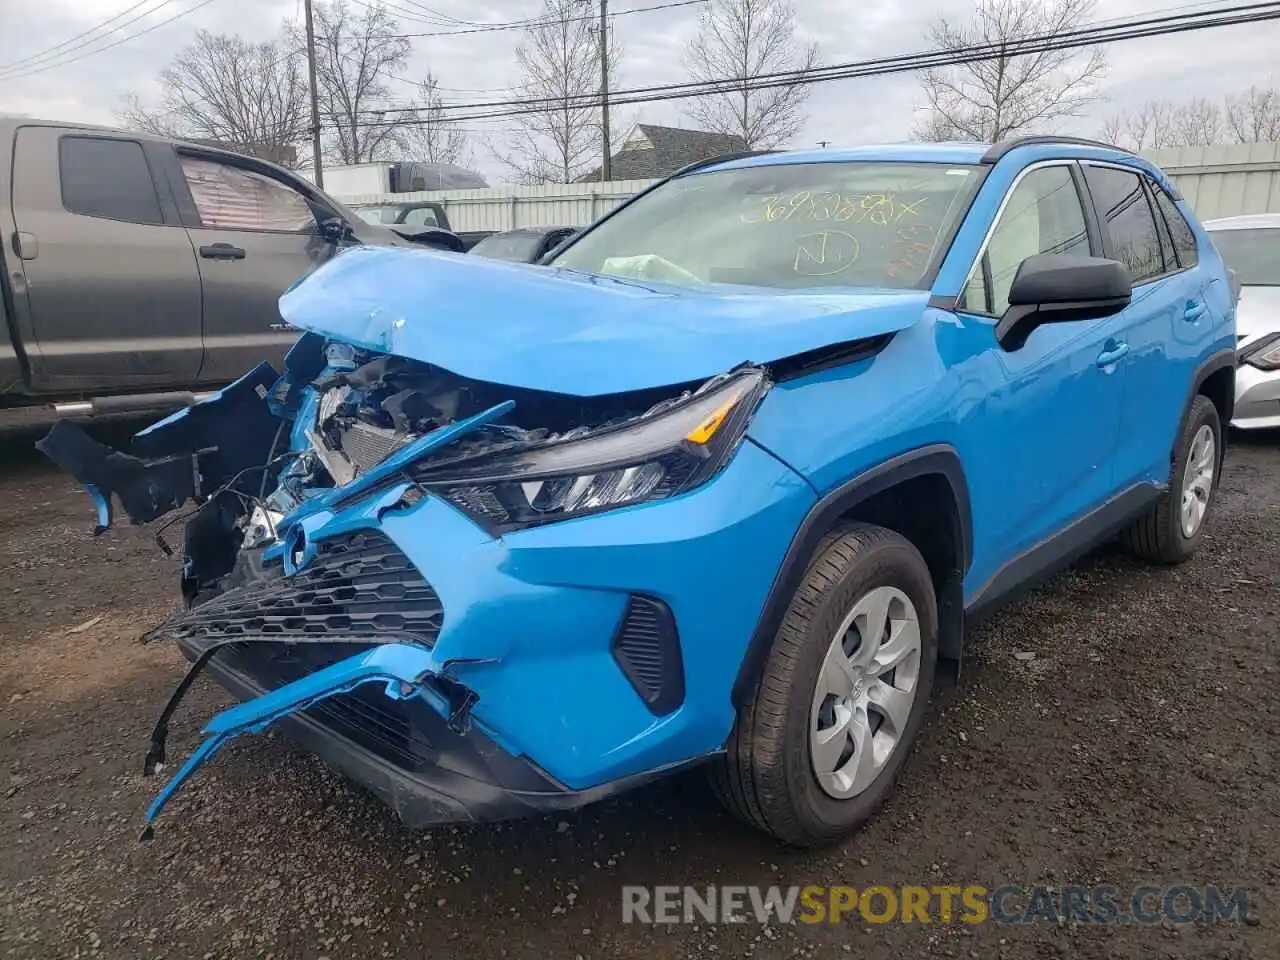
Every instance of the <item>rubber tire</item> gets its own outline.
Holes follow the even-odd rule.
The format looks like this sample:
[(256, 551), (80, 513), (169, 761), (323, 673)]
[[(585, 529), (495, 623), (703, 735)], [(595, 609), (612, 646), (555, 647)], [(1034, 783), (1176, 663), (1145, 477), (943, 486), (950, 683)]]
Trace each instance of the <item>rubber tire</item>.
[[(713, 790), (730, 812), (787, 845), (803, 849), (824, 846), (849, 834), (875, 813), (892, 789), (922, 723), (936, 671), (938, 631), (937, 605), (929, 568), (914, 544), (895, 532), (868, 524), (856, 524), (831, 533), (820, 543), (774, 639), (759, 680), (740, 710), (723, 755), (715, 760), (710, 771)], [(847, 800), (836, 800), (823, 792), (811, 768), (809, 738), (810, 709), (817, 676), (831, 640), (846, 612), (864, 595), (877, 586), (894, 586), (906, 593), (916, 607), (923, 637), (918, 694), (901, 743), (878, 779), (865, 792)]]
[[(1170, 565), (1186, 561), (1194, 554), (1202, 539), (1212, 514), (1220, 481), (1223, 447), (1222, 427), (1216, 406), (1207, 396), (1197, 395), (1185, 420), (1177, 444), (1168, 488), (1151, 510), (1136, 521), (1121, 534), (1121, 541), (1128, 551), (1149, 562)], [(1194, 435), (1206, 424), (1213, 430), (1217, 463), (1205, 516), (1195, 534), (1188, 539), (1182, 532), (1180, 517), (1182, 480)]]

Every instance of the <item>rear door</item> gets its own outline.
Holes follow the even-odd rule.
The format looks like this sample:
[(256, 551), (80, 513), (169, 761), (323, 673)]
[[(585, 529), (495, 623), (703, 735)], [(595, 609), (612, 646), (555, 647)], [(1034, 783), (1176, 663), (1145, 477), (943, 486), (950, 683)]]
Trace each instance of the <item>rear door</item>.
[(177, 199), (197, 255), (203, 300), (204, 357), (200, 375), (204, 382), (229, 382), (264, 360), (278, 366), (298, 334), (284, 327), (277, 302), (286, 289), (330, 255), (334, 247), (322, 237), (315, 209), (307, 196), (269, 167), (250, 160), (178, 148), (171, 174)]
[(91, 392), (192, 386), (198, 377), (202, 354), (200, 281), (194, 253), (171, 196), (155, 177), (148, 143), (126, 136), (30, 125), (17, 130), (12, 198), (16, 229), (11, 270), (15, 283), (15, 307), (25, 311), (34, 342), (26, 343), (33, 387), (41, 392)]
[[(1180, 228), (1176, 245), (1157, 197), (1164, 190), (1135, 168), (1086, 161), (1082, 166), (1103, 235), (1104, 254), (1127, 264), (1134, 283), (1132, 302), (1119, 316), (1130, 352), (1121, 425), (1122, 440), (1116, 462), (1118, 486), (1148, 480), (1167, 482), (1174, 442), (1202, 342), (1212, 339), (1213, 324), (1206, 296), (1207, 278), (1196, 267), (1194, 236), (1187, 252), (1185, 234), (1189, 230), (1179, 213), (1175, 228)], [(1177, 248), (1184, 247), (1181, 261)]]

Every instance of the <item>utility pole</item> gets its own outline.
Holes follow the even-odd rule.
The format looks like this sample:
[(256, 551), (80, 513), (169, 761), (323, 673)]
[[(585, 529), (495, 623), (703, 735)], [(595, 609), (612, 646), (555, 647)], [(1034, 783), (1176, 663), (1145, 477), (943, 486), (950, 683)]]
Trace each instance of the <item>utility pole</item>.
[(601, 104), (603, 161), (601, 167), (601, 179), (606, 182), (611, 180), (611, 154), (609, 108), (609, 51), (608, 0), (600, 0), (599, 46), (601, 63)]
[(312, 134), (313, 162), (316, 186), (323, 191), (323, 175), (321, 151), (321, 132), (319, 114), (318, 94), (312, 0), (303, 0), (305, 12), (305, 25), (310, 95), (311, 127)]

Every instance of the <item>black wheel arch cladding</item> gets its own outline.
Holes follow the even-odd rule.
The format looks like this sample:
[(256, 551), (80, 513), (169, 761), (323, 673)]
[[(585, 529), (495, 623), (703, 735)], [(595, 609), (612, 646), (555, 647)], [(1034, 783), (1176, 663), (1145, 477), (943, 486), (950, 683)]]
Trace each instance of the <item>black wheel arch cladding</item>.
[(794, 536), (775, 578), (743, 657), (732, 691), (732, 702), (736, 708), (746, 702), (763, 669), (772, 641), (823, 537), (845, 519), (861, 504), (916, 479), (940, 476), (950, 490), (953, 509), (947, 509), (957, 555), (956, 569), (947, 573), (936, 587), (939, 622), (939, 657), (958, 660), (963, 640), (963, 579), (972, 558), (972, 517), (969, 491), (960, 456), (950, 444), (932, 444), (901, 453), (857, 475), (824, 495), (809, 511)]

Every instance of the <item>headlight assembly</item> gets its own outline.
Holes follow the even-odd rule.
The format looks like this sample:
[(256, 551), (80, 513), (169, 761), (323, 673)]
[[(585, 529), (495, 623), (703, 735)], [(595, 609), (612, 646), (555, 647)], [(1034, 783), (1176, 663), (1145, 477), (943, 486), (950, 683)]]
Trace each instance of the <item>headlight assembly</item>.
[(1272, 333), (1262, 338), (1239, 351), (1238, 358), (1239, 362), (1248, 364), (1264, 371), (1271, 371), (1280, 370), (1280, 333)]
[(740, 443), (751, 416), (769, 385), (763, 372), (753, 368), (706, 387), (669, 408), (574, 439), (549, 443), (513, 454), (500, 454), (418, 471), (414, 479), (495, 532), (504, 532), (608, 509), (675, 496), (708, 481), (728, 462)]

